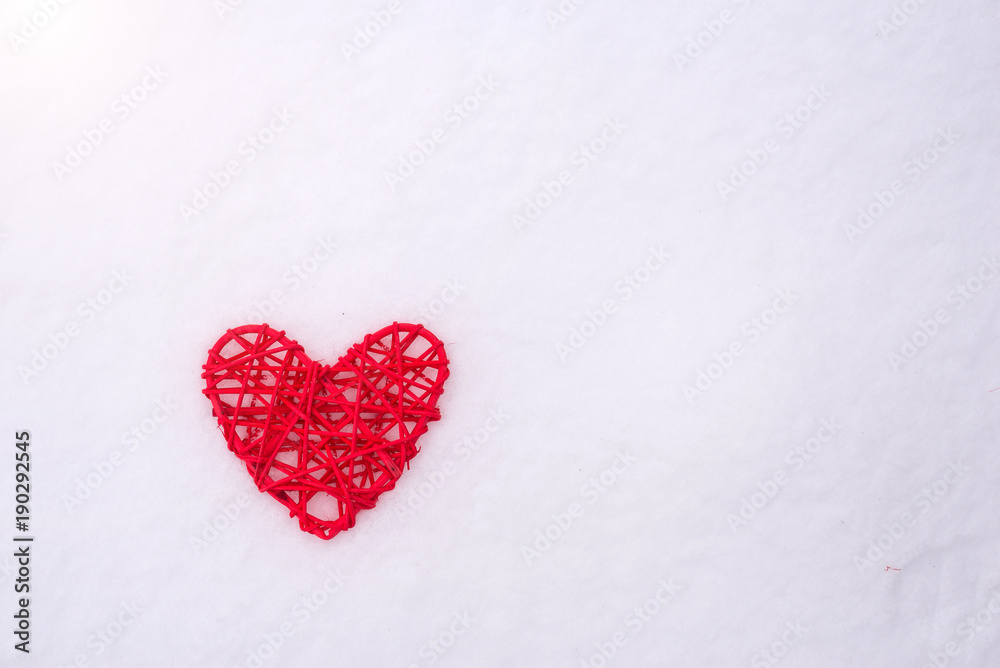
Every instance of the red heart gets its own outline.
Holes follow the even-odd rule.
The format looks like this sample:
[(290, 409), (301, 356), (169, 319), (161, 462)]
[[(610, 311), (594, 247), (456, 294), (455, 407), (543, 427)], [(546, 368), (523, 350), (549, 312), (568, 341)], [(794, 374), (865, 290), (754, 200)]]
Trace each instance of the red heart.
[(287, 507), (302, 530), (327, 539), (355, 525), (357, 511), (374, 507), (380, 494), (391, 489), (417, 451), (416, 440), (427, 431), (427, 424), (441, 417), (436, 405), (449, 373), (443, 343), (421, 325), (393, 323), (354, 345), (336, 364), (325, 366), (308, 358), (298, 343), (266, 325), (248, 325), (229, 330), (210, 351), (202, 376), (206, 381), (205, 393), (231, 450), (244, 462), (260, 492), (266, 492)]

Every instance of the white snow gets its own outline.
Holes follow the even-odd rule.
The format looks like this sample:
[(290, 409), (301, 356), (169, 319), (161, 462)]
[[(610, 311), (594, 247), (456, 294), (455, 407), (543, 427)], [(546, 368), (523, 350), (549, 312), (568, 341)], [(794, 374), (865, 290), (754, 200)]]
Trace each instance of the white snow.
[[(998, 214), (1000, 4), (922, 0), (786, 3), (763, 0), (671, 3), (588, 1), (302, 3), (10, 0), (0, 10), (2, 205), (0, 234), (3, 376), (0, 451), (0, 616), (6, 620), (0, 665), (50, 667), (599, 666), (1000, 666), (1000, 582), (997, 436), (1000, 425)], [(259, 492), (221, 437), (199, 378), (208, 348), (231, 326), (267, 320), (328, 364), (366, 334), (393, 322), (423, 322), (445, 342), (452, 367), (441, 408), (408, 472), (353, 529), (327, 542), (303, 533), (280, 505)], [(15, 432), (31, 432), (31, 654), (14, 651)]]

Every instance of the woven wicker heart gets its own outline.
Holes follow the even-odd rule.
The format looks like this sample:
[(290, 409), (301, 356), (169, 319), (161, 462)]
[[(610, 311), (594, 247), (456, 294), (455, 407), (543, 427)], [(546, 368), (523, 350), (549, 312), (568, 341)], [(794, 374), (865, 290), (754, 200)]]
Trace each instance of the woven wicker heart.
[(374, 507), (381, 493), (392, 489), (411, 458), (418, 452), (417, 440), (440, 415), (436, 405), (449, 373), (443, 343), (420, 325), (394, 323), (351, 347), (334, 365), (325, 366), (308, 358), (299, 344), (266, 325), (249, 325), (230, 330), (211, 348), (203, 376), (206, 382), (205, 395), (209, 398), (230, 450), (242, 460), (258, 488), (287, 507), (302, 529), (326, 540), (355, 525), (357, 512)]

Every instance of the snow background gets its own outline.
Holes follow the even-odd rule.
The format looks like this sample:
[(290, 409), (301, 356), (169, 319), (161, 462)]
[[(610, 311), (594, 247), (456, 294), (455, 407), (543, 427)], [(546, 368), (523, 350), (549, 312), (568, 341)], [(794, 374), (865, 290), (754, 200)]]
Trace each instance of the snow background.
[[(15, 666), (852, 666), (1000, 666), (1000, 572), (996, 442), (1000, 396), (997, 282), (976, 275), (1000, 249), (997, 221), (1000, 4), (909, 0), (892, 31), (893, 2), (584, 2), (554, 27), (547, 16), (559, 3), (399, 3), (390, 23), (348, 60), (342, 49), (386, 2), (280, 4), (246, 0), (220, 16), (212, 2), (80, 1), (66, 4), (17, 50), (9, 40), (45, 2), (11, 0), (2, 6), (0, 139), (4, 195), (0, 218), (4, 451), (13, 453), (15, 431), (30, 430), (32, 459), (32, 653), (15, 652), (8, 632), (0, 663)], [(302, 343), (312, 358), (329, 362), (364, 335), (394, 321), (422, 321), (445, 341), (452, 366), (441, 409), (407, 475), (353, 529), (326, 543), (302, 532), (277, 503), (257, 493), (241, 464), (227, 450), (200, 389), (206, 349), (278, 292), (266, 320)], [(447, 131), (433, 154), (392, 192), (384, 175), (438, 127)], [(528, 227), (516, 230), (511, 218), (564, 169), (574, 180)], [(231, 159), (242, 169), (203, 210), (186, 222), (180, 209)], [(844, 229), (896, 179), (903, 190), (874, 225), (852, 240)], [(729, 197), (717, 185), (770, 138), (780, 148)], [(69, 175), (52, 168), (104, 118), (114, 129)], [(888, 357), (940, 310), (947, 319), (911, 359), (894, 369)], [(608, 299), (617, 311), (564, 361), (556, 351)], [(238, 147), (283, 108), (292, 119), (251, 162)], [(628, 127), (582, 172), (572, 160), (613, 118)], [(449, 109), (475, 92), (482, 76), (499, 85), (458, 128), (444, 120)], [(698, 397), (684, 392), (735, 341), (745, 351)], [(167, 74), (123, 120), (114, 101), (141, 83), (149, 66)], [(73, 322), (80, 332), (27, 380), (20, 369)], [(742, 328), (765, 312), (782, 289), (797, 300), (754, 340)], [(913, 181), (906, 165), (949, 129), (959, 136)], [(788, 138), (777, 125), (806, 103), (814, 86), (831, 94)], [(780, 470), (781, 488), (743, 525), (732, 518)], [(0, 467), (3, 523), (13, 535), (13, 454)], [(1, 613), (13, 627), (13, 558), (0, 556)], [(117, 269), (132, 279), (88, 320), (79, 306), (102, 296)], [(583, 489), (614, 464), (619, 451), (634, 459), (602, 493)], [(842, 426), (803, 464), (793, 464), (826, 419)], [(700, 35), (708, 47), (683, 67), (674, 60)], [(535, 557), (524, 556), (545, 530), (562, 534)], [(564, 533), (550, 527), (577, 502), (583, 510)], [(670, 253), (665, 266), (644, 273), (651, 246)], [(337, 245), (327, 261), (307, 261), (321, 239)], [(628, 298), (615, 288), (628, 276), (648, 279)], [(437, 301), (452, 280), (462, 291), (442, 311)], [(705, 30), (725, 10), (730, 21), (714, 38)], [(145, 424), (148, 433), (134, 450), (125, 436)], [(677, 590), (665, 604), (655, 600), (662, 580)], [(510, 416), (484, 440), (490, 414)], [(478, 436), (484, 444), (467, 457), (461, 443)], [(305, 265), (314, 269), (297, 284), (288, 278)]]

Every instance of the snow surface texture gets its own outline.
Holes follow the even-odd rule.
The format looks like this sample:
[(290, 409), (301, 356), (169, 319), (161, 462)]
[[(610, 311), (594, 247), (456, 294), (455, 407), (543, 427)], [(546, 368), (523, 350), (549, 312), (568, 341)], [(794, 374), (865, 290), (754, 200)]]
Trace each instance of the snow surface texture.
[[(32, 433), (31, 656), (13, 651), (14, 549), (0, 549), (1, 664), (41, 666), (853, 666), (1000, 666), (1000, 590), (997, 431), (1000, 426), (997, 199), (1000, 5), (995, 2), (559, 2), (240, 3), (13, 0), (2, 5), (2, 206), (3, 414), (0, 444), (0, 539), (14, 545), (14, 432)], [(327, 364), (366, 334), (394, 321), (424, 323), (445, 341), (452, 365), (441, 414), (397, 488), (331, 543), (303, 533), (280, 505), (259, 492), (221, 438), (199, 378), (207, 350), (228, 327), (267, 319)]]

